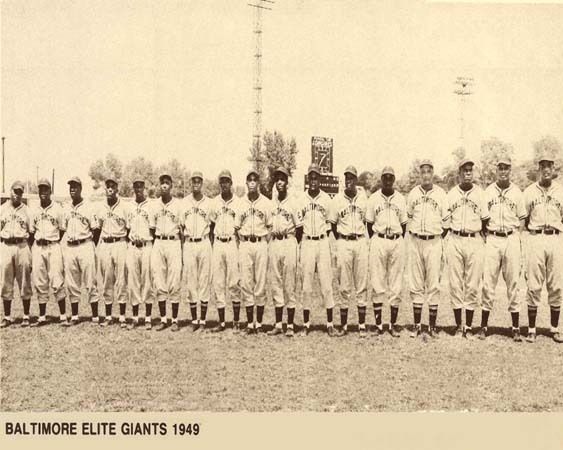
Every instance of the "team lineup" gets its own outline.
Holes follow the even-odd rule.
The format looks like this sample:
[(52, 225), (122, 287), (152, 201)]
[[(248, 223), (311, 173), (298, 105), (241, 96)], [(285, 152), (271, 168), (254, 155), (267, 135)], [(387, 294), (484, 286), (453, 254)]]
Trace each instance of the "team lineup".
[[(382, 320), (384, 304), (390, 308), (388, 332), (395, 337), (402, 336), (397, 321), (402, 299), (403, 279), (406, 272), (413, 319), (412, 338), (439, 338), (438, 307), (443, 294), (450, 300), (456, 325), (455, 334), (468, 338), (486, 339), (500, 275), (505, 280), (513, 341), (521, 342), (519, 280), (525, 278), (528, 327), (526, 341), (536, 341), (536, 317), (545, 283), (550, 311), (550, 332), (554, 342), (563, 343), (563, 334), (558, 331), (563, 279), (563, 188), (554, 179), (554, 158), (544, 155), (538, 161), (538, 180), (523, 191), (510, 180), (512, 161), (504, 156), (496, 162), (496, 181), (484, 190), (473, 182), (474, 161), (466, 159), (459, 163), (459, 183), (448, 192), (433, 184), (434, 166), (430, 160), (420, 161), (420, 182), (405, 196), (396, 190), (393, 167), (382, 168), (380, 189), (370, 195), (357, 187), (358, 171), (351, 165), (344, 172), (344, 190), (333, 198), (320, 189), (321, 169), (314, 163), (307, 169), (308, 190), (292, 195), (288, 192), (289, 170), (280, 166), (274, 173), (274, 191), (271, 200), (259, 192), (260, 173), (250, 169), (246, 177), (247, 194), (239, 199), (234, 193), (231, 173), (224, 169), (218, 176), (220, 192), (214, 199), (203, 195), (203, 174), (195, 170), (191, 176), (192, 193), (181, 200), (170, 195), (174, 181), (168, 173), (159, 176), (160, 198), (147, 199), (144, 179), (133, 179), (134, 201), (120, 199), (117, 179), (105, 179), (106, 200), (95, 203), (82, 198), (82, 182), (77, 176), (68, 180), (70, 202), (62, 206), (51, 199), (51, 184), (45, 178), (38, 182), (40, 205), (29, 208), (23, 201), (24, 185), (16, 181), (11, 186), (11, 198), (0, 206), (0, 281), (4, 316), (0, 327), (13, 326), (12, 307), (15, 283), (23, 306), (22, 327), (47, 325), (47, 306), (51, 293), (58, 305), (61, 326), (79, 324), (79, 302), (84, 293), (89, 302), (92, 322), (106, 327), (117, 320), (122, 328), (153, 327), (153, 303), (159, 308), (156, 329), (178, 331), (180, 302), (188, 303), (193, 331), (207, 331), (208, 304), (214, 296), (219, 320), (212, 332), (227, 331), (226, 307), (232, 307), (232, 328), (235, 333), (258, 334), (265, 330), (263, 322), (269, 285), (276, 319), (268, 334), (294, 336), (296, 308), (302, 307), (302, 335), (307, 335), (311, 328), (312, 297), (317, 276), (326, 317), (326, 332), (330, 337), (349, 334), (348, 311), (355, 298), (360, 338), (367, 338), (366, 314), (371, 304), (375, 320), (374, 337), (385, 332)], [(338, 305), (333, 290), (331, 233), (336, 242)], [(31, 297), (34, 292), (40, 312), (36, 321), (30, 319)], [(481, 308), (479, 333), (473, 331), (474, 310)], [(428, 306), (428, 326), (422, 328), (423, 305)], [(334, 309), (339, 306), (340, 326), (335, 326)], [(449, 285), (445, 293), (440, 285), (445, 276)], [(241, 322), (241, 308), (247, 317)], [(72, 312), (67, 316), (67, 300)]]

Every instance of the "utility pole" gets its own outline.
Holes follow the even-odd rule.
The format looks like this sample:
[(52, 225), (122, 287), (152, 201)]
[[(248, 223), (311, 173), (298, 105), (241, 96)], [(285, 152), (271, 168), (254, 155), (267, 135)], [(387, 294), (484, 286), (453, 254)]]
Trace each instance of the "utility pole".
[(3, 137), (2, 138), (2, 193), (4, 193), (6, 192), (5, 187), (5, 139), (7, 138)]
[(262, 14), (264, 10), (273, 10), (269, 5), (276, 3), (271, 0), (254, 0), (254, 3), (248, 3), (248, 6), (254, 8), (254, 26), (253, 30), (255, 38), (254, 55), (254, 69), (253, 86), (254, 96), (253, 127), (253, 134), (251, 156), (254, 168), (260, 172), (259, 164), (261, 160), (260, 156), (261, 152), (262, 120), (262, 24)]
[(473, 78), (469, 77), (457, 77), (455, 83), (458, 87), (454, 90), (454, 94), (458, 96), (460, 100), (460, 133), (459, 140), (460, 138), (461, 147), (466, 148), (464, 147), (465, 131), (465, 119), (464, 115), (465, 105), (465, 101), (466, 97), (473, 94), (472, 88), (474, 83)]

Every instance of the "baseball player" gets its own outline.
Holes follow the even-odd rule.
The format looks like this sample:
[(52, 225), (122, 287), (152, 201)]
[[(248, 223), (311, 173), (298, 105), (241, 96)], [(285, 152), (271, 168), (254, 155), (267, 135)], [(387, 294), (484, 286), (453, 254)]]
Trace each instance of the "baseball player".
[(58, 302), (61, 325), (66, 326), (70, 324), (66, 315), (66, 295), (64, 287), (63, 258), (60, 243), (63, 232), (63, 210), (59, 204), (51, 200), (51, 183), (45, 179), (40, 179), (38, 185), (40, 204), (30, 210), (31, 220), (30, 232), (33, 234), (34, 242), (32, 249), (32, 285), (39, 303), (39, 319), (31, 326), (40, 326), (46, 324), (46, 308), (49, 295), (49, 288), (51, 288), (53, 295)]
[(309, 332), (310, 324), (310, 314), (314, 275), (316, 270), (318, 275), (322, 300), (326, 309), (327, 321), (327, 334), (332, 337), (336, 335), (333, 323), (333, 316), (334, 302), (332, 282), (331, 251), (328, 236), (328, 229), (329, 211), (331, 207), (331, 200), (328, 194), (320, 190), (320, 180), (321, 172), (318, 165), (313, 164), (308, 167), (307, 179), (309, 187), (303, 194), (298, 204), (300, 220), (303, 224), (303, 237), (300, 249), (300, 267), (302, 274), (302, 286), (303, 318), (304, 326), (303, 331), (305, 335)]
[(446, 192), (441, 187), (433, 185), (434, 168), (431, 160), (422, 160), (419, 166), (420, 172), (420, 183), (411, 190), (407, 198), (407, 214), (409, 221), (408, 227), (411, 238), (409, 242), (408, 275), (409, 279), (410, 297), (413, 304), (414, 328), (411, 337), (415, 338), (422, 333), (421, 320), (422, 310), (426, 299), (429, 307), (429, 321), (428, 334), (432, 337), (438, 337), (436, 326), (440, 292), (440, 278), (442, 255), (443, 251), (442, 237), (446, 232), (443, 227), (447, 214)]
[(98, 312), (98, 304), (99, 300), (97, 288), (96, 271), (96, 261), (95, 246), (99, 240), (100, 230), (96, 211), (93, 205), (82, 198), (82, 184), (80, 178), (72, 177), (68, 182), (71, 202), (63, 207), (64, 220), (61, 227), (65, 232), (63, 243), (63, 252), (65, 283), (71, 307), (71, 325), (79, 324), (79, 300), (84, 289), (92, 310), (92, 323), (99, 323)]
[[(203, 177), (201, 171), (194, 171), (191, 178), (193, 192), (184, 199), (183, 206), (182, 226), (184, 233), (183, 262), (184, 260), (183, 279), (187, 285), (187, 295), (191, 314), (193, 331), (205, 329), (208, 304), (210, 297), (211, 271), (211, 261), (212, 249), (210, 232), (211, 212), (211, 200), (202, 193)], [(201, 313), (199, 323), (197, 317), (197, 305), (198, 299), (200, 303)], [(173, 329), (178, 324), (173, 324)]]
[(235, 231), (235, 222), (236, 212), (239, 207), (239, 199), (232, 193), (232, 176), (229, 170), (222, 170), (218, 176), (221, 193), (212, 200), (210, 219), (210, 233), (214, 238), (212, 253), (212, 281), (219, 317), (219, 325), (212, 331), (219, 332), (224, 331), (226, 327), (225, 320), (225, 309), (227, 300), (233, 303), (233, 329), (236, 334), (240, 331), (240, 307), (239, 290), (238, 243)]
[[(268, 260), (268, 242), (271, 225), (271, 214), (272, 206), (271, 201), (259, 193), (259, 173), (253, 169), (247, 173), (246, 182), (248, 193), (241, 200), (240, 208), (237, 212), (235, 229), (236, 228), (240, 239), (239, 254), (241, 277), (241, 291), (244, 299), (248, 324), (246, 334), (254, 334), (262, 331), (262, 322), (266, 295), (265, 291), (266, 275)], [(256, 304), (256, 324), (254, 324), (254, 308)]]
[(277, 196), (272, 200), (273, 206), (271, 216), (272, 232), (268, 250), (270, 283), (275, 309), (275, 327), (267, 334), (272, 335), (282, 334), (283, 307), (286, 306), (287, 312), (287, 324), (286, 335), (291, 338), (294, 334), (294, 321), (296, 301), (296, 283), (299, 246), (302, 237), (303, 227), (296, 202), (288, 197), (287, 184), (288, 186), (289, 171), (284, 167), (279, 167), (273, 172)]
[(30, 302), (32, 292), (31, 281), (31, 253), (29, 244), (30, 236), (30, 216), (28, 208), (22, 201), (24, 187), (18, 180), (11, 185), (11, 199), (0, 206), (0, 269), (2, 276), (1, 296), (3, 301), (4, 317), (0, 325), (3, 328), (12, 325), (11, 308), (14, 292), (14, 278), (17, 282), (23, 305), (23, 317), (22, 326), (29, 326)]
[(128, 329), (132, 329), (139, 324), (139, 304), (145, 304), (145, 327), (150, 330), (151, 326), (152, 305), (154, 297), (154, 291), (150, 266), (150, 261), (155, 232), (155, 216), (150, 202), (146, 199), (144, 179), (138, 178), (133, 181), (133, 187), (135, 199), (127, 217), (127, 227), (129, 231), (129, 245), (126, 258), (127, 286), (132, 308), (133, 321), (128, 325)]
[(539, 161), (539, 181), (529, 186), (524, 192), (524, 197), (527, 216), (525, 220), (525, 225), (529, 232), (526, 248), (527, 262), (527, 296), (529, 325), (527, 341), (533, 343), (536, 339), (536, 317), (543, 285), (546, 284), (551, 318), (551, 332), (554, 340), (559, 343), (563, 341), (563, 336), (558, 330), (561, 303), (562, 299), (562, 281), (563, 253), (561, 232), (563, 231), (563, 189), (560, 184), (553, 181), (554, 173), (554, 158), (544, 154)]
[(166, 306), (166, 300), (169, 299), (172, 307), (172, 322), (177, 325), (173, 328), (178, 329), (177, 321), (179, 308), (179, 300), (182, 269), (182, 245), (181, 241), (182, 235), (181, 225), (183, 212), (180, 200), (171, 197), (171, 190), (173, 181), (171, 175), (163, 174), (159, 176), (160, 188), (160, 199), (154, 203), (155, 225), (155, 242), (152, 249), (150, 263), (160, 315), (160, 322), (156, 331), (162, 331), (167, 327)]
[(340, 278), (340, 292), (342, 299), (342, 303), (340, 307), (341, 325), (339, 336), (347, 334), (348, 308), (352, 291), (355, 290), (358, 312), (360, 337), (366, 337), (366, 328), (365, 324), (368, 268), (368, 254), (369, 250), (365, 239), (366, 227), (365, 223), (366, 219), (367, 198), (365, 194), (358, 192), (356, 187), (357, 181), (357, 171), (355, 167), (349, 166), (344, 170), (345, 182), (345, 191), (336, 196), (330, 208), (329, 219), (337, 244), (338, 252), (337, 259)]
[[(473, 172), (474, 162), (468, 159), (464, 159), (458, 164), (460, 183), (449, 191), (447, 196), (448, 204), (448, 213), (446, 219), (452, 234), (447, 242), (446, 249), (450, 291), (456, 326), (456, 335), (462, 335), (468, 339), (472, 338), (472, 323), (474, 310), (478, 302), (478, 296), (483, 270), (483, 254), (484, 242), (481, 234), (486, 225), (485, 221), (489, 218), (483, 190), (478, 186), (473, 184)], [(465, 306), (466, 325), (462, 330), (462, 310)]]
[(398, 316), (405, 258), (404, 239), (407, 221), (406, 202), (402, 194), (394, 190), (395, 173), (392, 167), (387, 166), (383, 168), (381, 175), (382, 187), (369, 198), (366, 213), (366, 218), (368, 233), (370, 237), (369, 256), (370, 277), (375, 321), (375, 330), (376, 336), (383, 332), (382, 319), (382, 308), (387, 292), (390, 291), (390, 321), (389, 332), (394, 337), (399, 337), (400, 333), (396, 324)]
[(97, 248), (97, 253), (99, 265), (99, 272), (101, 276), (103, 285), (102, 295), (105, 303), (105, 320), (101, 323), (102, 327), (113, 323), (112, 306), (114, 299), (114, 291), (119, 307), (119, 321), (122, 328), (126, 327), (125, 317), (127, 293), (126, 289), (125, 266), (127, 251), (127, 218), (129, 214), (129, 206), (118, 197), (118, 182), (111, 177), (105, 180), (106, 192), (106, 201), (101, 205), (98, 215), (100, 226), (100, 241)]
[(517, 342), (521, 341), (519, 326), (519, 302), (517, 285), (520, 277), (521, 257), (521, 241), (520, 234), (524, 227), (524, 220), (527, 215), (522, 192), (517, 186), (510, 182), (511, 162), (510, 157), (501, 157), (497, 163), (497, 181), (489, 185), (485, 191), (485, 198), (489, 219), (486, 225), (487, 239), (485, 245), (485, 254), (483, 274), (483, 291), (481, 329), (479, 333), (479, 338), (484, 340), (487, 336), (487, 331), (489, 315), (494, 305), (495, 292), (499, 275), (501, 271), (506, 284), (509, 304), (508, 310), (512, 319), (512, 339)]

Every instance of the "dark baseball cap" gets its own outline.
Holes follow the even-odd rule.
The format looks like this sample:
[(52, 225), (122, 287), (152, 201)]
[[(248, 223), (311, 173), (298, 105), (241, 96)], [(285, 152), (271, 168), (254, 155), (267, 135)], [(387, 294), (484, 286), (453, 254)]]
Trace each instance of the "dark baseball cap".
[(193, 172), (192, 171), (191, 179), (198, 178), (202, 179), (203, 181), (203, 175), (201, 171), (197, 170)]
[(508, 156), (501, 156), (497, 162), (497, 166), (501, 164), (507, 165), (510, 166), (512, 165), (511, 160), (512, 159)]
[(164, 173), (159, 176), (159, 180), (161, 183), (164, 179), (168, 179), (171, 183), (173, 181), (171, 175)]
[(232, 176), (230, 171), (226, 169), (223, 169), (219, 174), (218, 179), (225, 178), (226, 178), (232, 181)]
[(394, 169), (390, 166), (385, 166), (382, 171), (381, 174), (381, 176), (387, 175), (391, 175), (395, 176), (395, 174)]
[(466, 158), (462, 160), (461, 160), (459, 164), (458, 165), (458, 169), (460, 169), (464, 167), (465, 165), (469, 165), (474, 166), (475, 164), (473, 160)]
[(313, 163), (313, 164), (310, 165), (308, 169), (308, 174), (312, 173), (316, 173), (319, 175), (321, 175), (321, 171), (319, 166), (318, 165)]
[(260, 175), (256, 169), (251, 169), (247, 172), (246, 179), (248, 179), (248, 178), (251, 174), (255, 174), (259, 179)]
[(42, 186), (46, 186), (50, 188), (51, 188), (51, 183), (45, 178), (41, 178), (38, 183), (37, 185), (38, 187)]
[(344, 171), (344, 175), (349, 174), (351, 174), (355, 176), (355, 177), (359, 176), (357, 174), (357, 169), (353, 166), (351, 165), (347, 167), (346, 168)]
[(118, 183), (115, 176), (110, 176), (105, 179), (105, 183), (107, 186), (107, 184), (112, 182), (116, 184), (117, 185)]
[(430, 168), (434, 168), (432, 161), (429, 159), (422, 159), (419, 164), (419, 168), (421, 168), (426, 165), (432, 167)]
[(13, 182), (11, 188), (12, 190), (16, 190), (18, 189), (24, 191), (24, 184), (20, 181), (18, 180)]
[(289, 177), (289, 172), (285, 167), (281, 166), (274, 170), (274, 176), (277, 173), (281, 173), (285, 175), (287, 177)]
[(67, 184), (75, 183), (80, 185), (81, 187), (82, 185), (82, 183), (80, 178), (76, 176), (75, 176), (71, 178), (67, 181)]

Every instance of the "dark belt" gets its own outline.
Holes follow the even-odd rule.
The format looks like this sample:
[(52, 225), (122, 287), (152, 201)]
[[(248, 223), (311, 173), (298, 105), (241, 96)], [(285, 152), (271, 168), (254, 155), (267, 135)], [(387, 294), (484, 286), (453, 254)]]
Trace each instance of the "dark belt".
[(514, 232), (515, 231), (511, 230), (506, 232), (492, 231), (488, 231), (489, 234), (499, 237), (507, 237), (513, 234)]
[(194, 238), (186, 237), (185, 241), (192, 243), (196, 243), (200, 242), (204, 240), (204, 238)]
[(88, 241), (90, 241), (91, 238), (84, 238), (86, 239), (72, 240), (67, 241), (67, 245), (70, 246), (77, 246)]
[(122, 241), (124, 241), (127, 239), (124, 237), (104, 237), (106, 238), (102, 238), (102, 242), (107, 243), (114, 243)]
[(43, 239), (40, 239), (35, 241), (35, 243), (39, 246), (47, 246), (52, 244), (59, 243), (59, 240), (53, 241)]
[(349, 241), (353, 241), (358, 240), (364, 237), (363, 235), (340, 235), (339, 237), (345, 240)]
[(251, 243), (262, 242), (260, 241), (264, 238), (257, 236), (240, 236), (241, 241), (246, 242), (253, 242)]
[(403, 235), (399, 234), (395, 234), (391, 235), (381, 233), (377, 233), (377, 235), (378, 237), (390, 240), (394, 240), (398, 239)]
[(152, 244), (152, 241), (131, 241), (131, 245), (137, 248), (142, 248)]
[(413, 232), (410, 232), (411, 235), (419, 239), (424, 240), (426, 241), (436, 239), (434, 238), (438, 238), (442, 235), (423, 235), (417, 234)]
[(165, 240), (174, 240), (178, 239), (178, 237), (174, 235), (166, 236), (158, 236), (157, 234), (156, 239)]
[(453, 234), (463, 237), (474, 237), (478, 234), (476, 233), (469, 233), (455, 230), (451, 230)]
[(540, 229), (538, 230), (529, 230), (532, 235), (538, 234), (551, 235), (559, 235), (560, 233), (560, 231), (555, 229)]
[(221, 242), (226, 243), (230, 242), (232, 239), (232, 237), (225, 238), (221, 237), (216, 237), (217, 240)]
[(326, 235), (324, 234), (316, 236), (305, 236), (305, 238), (309, 240), (313, 240), (316, 241), (325, 239)]
[(284, 240), (290, 237), (290, 235), (285, 234), (283, 235), (274, 235), (271, 237), (275, 240)]
[(14, 245), (23, 243), (27, 241), (27, 238), (0, 238), (0, 242), (10, 245)]

